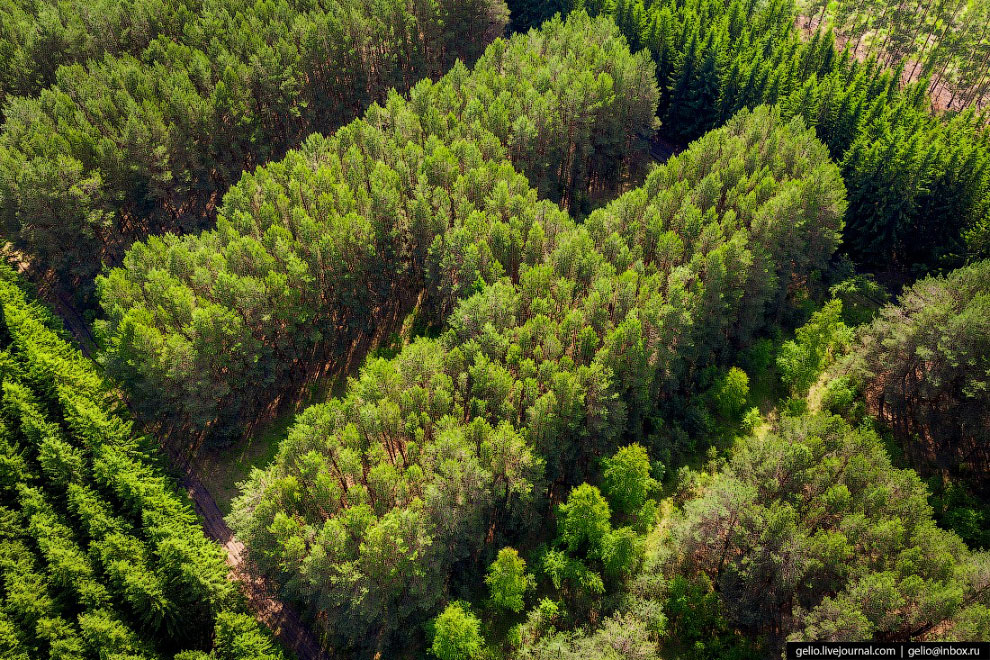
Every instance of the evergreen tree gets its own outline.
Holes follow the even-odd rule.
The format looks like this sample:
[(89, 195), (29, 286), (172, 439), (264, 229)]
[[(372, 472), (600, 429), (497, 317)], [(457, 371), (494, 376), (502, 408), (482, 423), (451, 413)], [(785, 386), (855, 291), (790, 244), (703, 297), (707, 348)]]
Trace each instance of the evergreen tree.
[(496, 607), (517, 613), (523, 610), (525, 595), (532, 585), (532, 577), (526, 573), (526, 562), (520, 557), (518, 552), (511, 548), (503, 548), (499, 552), (495, 561), (489, 566), (488, 573), (485, 579), (489, 589), (492, 602)]
[(990, 287), (990, 260), (953, 271), (943, 278), (928, 277), (911, 286), (900, 298), (898, 304), (883, 307), (871, 325), (864, 327), (841, 371), (852, 376), (864, 393), (870, 410), (890, 426), (906, 454), (923, 473), (939, 472), (961, 480), (982, 493), (986, 485), (982, 477), (990, 467), (990, 416), (990, 384), (988, 302)]
[[(3, 380), (0, 404), (0, 445), (2, 472), (0, 483), (0, 645), (12, 657), (47, 657), (85, 660), (115, 656), (151, 660), (182, 648), (209, 649), (214, 643), (214, 629), (224, 616), (243, 616), (236, 585), (228, 581), (221, 548), (206, 539), (191, 510), (150, 457), (151, 445), (135, 433), (122, 412), (118, 396), (99, 375), (95, 366), (64, 340), (58, 321), (25, 293), (17, 276), (8, 268), (0, 270), (0, 376)], [(251, 618), (244, 620), (238, 634), (254, 638), (267, 655), (247, 655), (236, 650), (223, 657), (279, 659), (268, 637)]]
[(432, 654), (440, 660), (471, 660), (478, 658), (483, 646), (483, 642), (480, 632), (480, 621), (471, 613), (465, 610), (460, 603), (452, 603), (434, 620), (434, 639), (431, 648)]
[[(409, 312), (422, 293), (426, 320), (442, 320), (476, 284), (517, 276), (524, 264), (541, 261), (568, 219), (549, 202), (537, 202), (537, 191), (583, 201), (604, 180), (619, 186), (642, 164), (640, 137), (653, 129), (656, 90), (648, 57), (632, 55), (611, 24), (577, 13), (565, 23), (558, 20), (527, 36), (494, 43), (471, 72), (459, 65), (437, 83), (423, 81), (405, 100), (395, 95), (331, 137), (313, 136), (282, 160), (249, 173), (225, 196), (216, 230), (196, 235), (154, 237), (129, 249), (123, 264), (96, 283), (107, 319), (102, 325), (108, 367), (128, 388), (140, 413), (178, 428), (190, 428), (222, 441), (243, 431), (244, 423), (276, 398), (305, 384), (314, 370), (389, 319)], [(528, 175), (533, 187), (505, 161), (506, 154)], [(529, 240), (541, 231), (548, 240), (540, 249)]]
[[(627, 580), (643, 554), (637, 531), (654, 521), (647, 497), (653, 486), (642, 451), (631, 449), (610, 458), (608, 493), (616, 498), (619, 516), (589, 479), (597, 476), (600, 459), (635, 437), (656, 457), (675, 458), (685, 418), (682, 401), (692, 398), (697, 376), (735, 359), (733, 345), (747, 346), (776, 318), (793, 313), (792, 282), (806, 282), (825, 266), (837, 243), (843, 204), (841, 179), (824, 146), (797, 120), (782, 123), (778, 113), (764, 108), (738, 117), (649, 175), (645, 184), (590, 215), (584, 225), (533, 223), (520, 250), (528, 259), (517, 271), (461, 294), (440, 337), (415, 339), (393, 358), (370, 360), (341, 397), (311, 407), (298, 417), (273, 464), (253, 474), (234, 503), (230, 522), (258, 564), (325, 625), (329, 645), (363, 655), (390, 652), (396, 635), (430, 618), (454, 593), (446, 577), (457, 567), (481, 577), (496, 548), (517, 543), (572, 487), (558, 519), (561, 541), (542, 556), (538, 568), (575, 615), (592, 612), (607, 587)], [(660, 418), (669, 420), (670, 429), (658, 432)]]

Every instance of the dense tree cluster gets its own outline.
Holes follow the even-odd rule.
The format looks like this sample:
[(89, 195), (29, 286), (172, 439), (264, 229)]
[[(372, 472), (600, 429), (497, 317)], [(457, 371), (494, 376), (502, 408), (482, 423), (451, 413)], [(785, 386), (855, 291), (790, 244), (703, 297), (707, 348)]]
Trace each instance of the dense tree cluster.
[(529, 174), (534, 186), (550, 194), (601, 187), (609, 176), (622, 183), (643, 157), (636, 136), (652, 130), (656, 91), (648, 56), (632, 56), (610, 22), (579, 15), (547, 25), (544, 30), (493, 44), (471, 72), (459, 65), (439, 82), (418, 84), (407, 101), (396, 95), (328, 138), (316, 135), (284, 159), (248, 174), (224, 198), (216, 230), (182, 237), (168, 235), (133, 245), (119, 268), (97, 282), (106, 317), (107, 361), (145, 410), (220, 437), (239, 433), (246, 419), (301, 382), (336, 351), (346, 352), (353, 342), (397, 312), (406, 312), (425, 289), (425, 315), (443, 319), (456, 301), (483, 284), (507, 276), (517, 280), (522, 264), (539, 264), (571, 221), (554, 204), (537, 200), (537, 191), (510, 165), (507, 156)]
[(0, 650), (5, 658), (21, 660), (44, 657), (72, 660), (112, 658), (149, 659), (170, 657), (183, 649), (182, 660), (278, 660), (281, 656), (257, 623), (244, 614), (236, 585), (228, 580), (221, 549), (205, 538), (189, 505), (180, 498), (149, 455), (153, 448), (132, 432), (131, 423), (115, 411), (120, 405), (89, 362), (60, 337), (56, 320), (26, 296), (14, 274), (6, 266), (0, 275), (2, 401), (0, 405)]
[(927, 473), (933, 472), (968, 482), (971, 487), (986, 491), (990, 474), (990, 261), (982, 261), (939, 278), (924, 278), (905, 291), (896, 304), (883, 308), (874, 322), (861, 333), (853, 352), (843, 368), (862, 390), (872, 413), (889, 425), (915, 466)]
[[(903, 295), (902, 307), (884, 307), (874, 322), (859, 328), (858, 347), (849, 348), (852, 337), (838, 298), (828, 303), (777, 350), (779, 367), (792, 395), (803, 397), (812, 381), (818, 391), (806, 399), (787, 399), (783, 418), (736, 442), (726, 459), (712, 459), (701, 472), (681, 469), (671, 511), (649, 535), (646, 566), (620, 588), (619, 604), (606, 622), (587, 633), (560, 632), (561, 616), (547, 620), (538, 607), (531, 610), (510, 655), (522, 658), (583, 658), (588, 647), (609, 658), (652, 657), (658, 643), (663, 653), (692, 658), (757, 658), (778, 652), (784, 640), (981, 640), (990, 635), (990, 555), (968, 551), (954, 529), (978, 543), (982, 538), (980, 505), (955, 486), (959, 475), (955, 470), (933, 498), (913, 470), (895, 468), (856, 390), (863, 387), (867, 403), (883, 396), (882, 385), (861, 381), (874, 375), (865, 367), (898, 363), (898, 349), (924, 360), (939, 354), (955, 363), (964, 378), (949, 378), (948, 369), (932, 363), (930, 387), (968, 381), (967, 392), (982, 392), (980, 363), (969, 349), (980, 342), (982, 315), (960, 300), (978, 306), (985, 297), (986, 275), (982, 264), (955, 272), (944, 280), (926, 279)], [(928, 422), (949, 428), (957, 417), (971, 417), (973, 412), (947, 407), (942, 420), (935, 409), (928, 410)], [(908, 314), (919, 318), (930, 312), (938, 339), (907, 326)], [(968, 474), (970, 484), (985, 484), (986, 471)], [(832, 289), (849, 301), (853, 282)], [(954, 395), (931, 392), (924, 400), (937, 403)], [(882, 357), (870, 354), (868, 347), (891, 351)], [(605, 640), (621, 645), (610, 649)]]
[[(281, 156), (312, 131), (330, 131), (359, 115), (371, 101), (382, 100), (391, 88), (406, 89), (422, 78), (442, 75), (458, 58), (473, 60), (503, 28), (507, 13), (501, 0), (414, 2), (392, 0), (370, 3), (354, 0), (300, 1), (208, 0), (184, 11), (179, 2), (165, 2), (161, 28), (155, 37), (125, 31), (120, 38), (148, 45), (98, 57), (99, 46), (92, 45), (94, 58), (73, 64), (69, 47), (64, 66), (54, 68), (54, 80), (37, 95), (9, 98), (0, 143), (0, 211), (8, 238), (42, 266), (54, 268), (65, 278), (89, 279), (99, 271), (102, 259), (116, 265), (132, 241), (167, 231), (184, 232), (210, 225), (220, 196), (247, 169)], [(30, 44), (46, 37), (45, 25), (34, 18), (34, 35), (13, 36), (7, 46), (24, 40), (24, 66), (30, 71), (34, 56), (60, 56), (42, 45), (38, 54)], [(72, 41), (98, 43), (102, 21), (95, 20)], [(129, 2), (121, 5), (139, 4), (140, 12), (154, 14), (153, 3)], [(83, 3), (66, 2), (68, 14), (88, 15), (70, 6)], [(150, 21), (135, 13), (126, 15), (140, 24)]]
[(516, 649), (512, 649), (506, 657), (518, 660), (653, 660), (659, 656), (655, 632), (640, 618), (622, 615), (609, 617), (592, 631), (579, 630), (575, 631), (557, 630), (547, 623), (539, 621), (540, 615), (536, 615), (534, 624), (547, 626), (548, 633), (528, 642)]
[[(604, 495), (599, 488), (586, 482), (572, 488), (565, 501), (558, 506), (556, 514), (557, 537), (539, 557), (539, 565), (544, 582), (540, 591), (556, 596), (553, 621), (565, 628), (596, 618), (607, 592), (615, 592), (639, 567), (643, 556), (644, 540), (641, 534), (653, 524), (656, 511), (656, 501), (650, 497), (656, 490), (656, 483), (650, 475), (652, 466), (642, 445), (635, 444), (619, 449), (612, 457), (603, 459), (606, 474)], [(532, 642), (543, 637), (539, 620), (531, 621), (520, 627), (519, 640)], [(616, 491), (613, 487), (616, 479), (632, 486), (641, 505), (632, 510), (628, 509), (628, 492)]]
[(918, 75), (931, 78), (930, 90), (942, 98), (947, 107), (964, 107), (969, 104), (983, 105), (990, 94), (990, 5), (984, 2), (970, 2), (966, 0), (905, 0), (897, 3), (878, 0), (843, 0), (833, 3), (822, 0), (798, 0), (799, 9), (805, 17), (804, 25), (810, 28), (811, 22), (827, 24), (850, 43), (857, 53), (877, 57), (890, 66), (902, 65), (909, 80)]
[(107, 54), (114, 55), (122, 53), (138, 54), (159, 36), (174, 39), (180, 37), (186, 24), (193, 19), (203, 3), (199, 0), (5, 0), (0, 5), (0, 104), (4, 105), (10, 96), (35, 96), (42, 88), (55, 84), (57, 69), (61, 66), (98, 59)]
[[(402, 336), (362, 365), (339, 394), (299, 413), (272, 462), (242, 483), (228, 522), (247, 547), (247, 563), (267, 578), (337, 656), (371, 658), (428, 653), (441, 660), (751, 659), (780, 653), (785, 640), (984, 639), (990, 637), (990, 556), (966, 548), (988, 544), (984, 496), (990, 471), (990, 268), (990, 233), (990, 130), (975, 109), (937, 114), (929, 97), (951, 87), (971, 107), (986, 92), (990, 16), (983, 4), (961, 0), (508, 0), (514, 37), (499, 38), (509, 16), (503, 0), (0, 0), (0, 208), (10, 255), (88, 299), (94, 284), (105, 317), (96, 322), (101, 364), (125, 388), (130, 409), (5, 265), (0, 271), (0, 655), (17, 660), (280, 660), (270, 636), (246, 612), (219, 548), (208, 540), (129, 415), (166, 436), (223, 442), (316, 389), (329, 369), (357, 361), (402, 324)], [(842, 245), (858, 266), (921, 272), (971, 265), (906, 287), (896, 302), (835, 251)], [(647, 166), (656, 128), (685, 150), (651, 171)]]
[[(970, 253), (990, 254), (990, 132), (983, 121), (971, 112), (942, 118), (932, 115), (926, 81), (899, 89), (899, 75), (874, 59), (861, 63), (848, 49), (837, 54), (831, 32), (817, 31), (805, 42), (796, 28), (794, 0), (763, 2), (752, 0), (569, 0), (562, 9), (577, 7), (612, 16), (634, 49), (646, 48), (654, 57), (662, 94), (658, 113), (668, 136), (687, 142), (722, 124), (742, 108), (777, 103), (787, 116), (802, 115), (841, 164), (850, 199), (843, 245), (857, 262), (874, 266), (927, 269), (962, 264)], [(544, 3), (516, 2), (513, 7), (520, 12), (535, 11)]]
[[(783, 419), (772, 432), (753, 436), (735, 448), (725, 467), (694, 482), (693, 495), (671, 526), (666, 544), (647, 571), (667, 579), (666, 592), (680, 601), (669, 608), (671, 637), (681, 642), (707, 644), (712, 657), (725, 657), (724, 636), (736, 638), (730, 644), (762, 639), (771, 649), (779, 649), (785, 639), (848, 640), (985, 639), (990, 629), (990, 555), (970, 553), (956, 535), (935, 527), (925, 487), (913, 471), (894, 469), (877, 434), (863, 427), (855, 429), (838, 417), (821, 414)], [(719, 617), (704, 614), (711, 598), (718, 605)], [(698, 625), (708, 619), (723, 619), (722, 627)]]
[[(783, 123), (776, 112), (763, 108), (739, 116), (651, 174), (642, 188), (631, 191), (575, 227), (561, 215), (553, 232), (534, 222), (523, 249), (529, 258), (514, 276), (489, 285), (457, 305), (441, 338), (416, 340), (395, 358), (370, 361), (343, 397), (303, 412), (269, 469), (255, 472), (234, 506), (231, 522), (261, 566), (284, 579), (286, 588), (325, 625), (332, 641), (373, 651), (389, 641), (370, 632), (389, 633), (402, 622), (426, 614), (446, 597), (447, 577), (456, 565), (466, 569), (494, 542), (513, 540), (541, 510), (540, 500), (558, 501), (570, 484), (578, 484), (623, 437), (644, 437), (656, 423), (664, 401), (690, 387), (691, 374), (718, 364), (790, 305), (786, 295), (824, 266), (837, 244), (844, 204), (842, 181), (824, 146), (798, 120)], [(622, 511), (640, 503), (637, 470), (621, 479), (606, 466), (607, 488)], [(588, 553), (608, 571), (605, 548), (564, 532), (562, 543), (580, 560)], [(561, 554), (559, 582), (595, 575)]]
[(878, 435), (866, 427), (854, 428), (837, 416), (816, 413), (780, 419), (772, 428), (741, 440), (728, 458), (685, 480), (677, 496), (681, 506), (651, 534), (645, 566), (627, 585), (621, 604), (605, 621), (589, 630), (563, 631), (555, 608), (533, 608), (509, 658), (578, 660), (601, 657), (634, 660), (671, 655), (687, 658), (761, 658), (781, 653), (784, 640), (838, 641), (983, 640), (990, 632), (990, 555), (970, 552), (956, 535), (935, 526), (926, 488), (913, 471), (894, 469)]
[(500, 139), (513, 166), (525, 175), (541, 197), (560, 203), (578, 215), (585, 215), (591, 202), (612, 198), (632, 182), (639, 182), (647, 157), (648, 141), (653, 135), (658, 94), (654, 68), (647, 53), (631, 54), (627, 42), (610, 19), (592, 20), (583, 12), (574, 12), (564, 24), (558, 19), (545, 23), (540, 29), (492, 44), (467, 77), (459, 67), (432, 88), (427, 82), (412, 91), (412, 103), (436, 135), (451, 134), (451, 128), (435, 119), (451, 115), (467, 123), (477, 122)]

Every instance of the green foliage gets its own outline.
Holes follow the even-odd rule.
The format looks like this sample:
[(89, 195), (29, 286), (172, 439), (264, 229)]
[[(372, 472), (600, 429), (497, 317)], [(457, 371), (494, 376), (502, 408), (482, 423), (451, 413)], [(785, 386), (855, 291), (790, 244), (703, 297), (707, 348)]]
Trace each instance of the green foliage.
[[(537, 190), (560, 199), (565, 191), (576, 200), (603, 179), (620, 186), (644, 156), (637, 134), (650, 132), (657, 95), (648, 56), (632, 56), (612, 25), (577, 13), (566, 24), (556, 20), (539, 33), (494, 42), (470, 73), (460, 64), (438, 82), (423, 81), (411, 91), (409, 101), (395, 94), (329, 138), (315, 135), (283, 159), (246, 175), (225, 195), (216, 230), (195, 235), (155, 237), (132, 246), (119, 268), (98, 279), (108, 368), (125, 383), (143, 414), (222, 439), (241, 432), (246, 422), (281, 394), (301, 386), (334, 355), (342, 355), (398, 312), (400, 318), (425, 293), (423, 315), (436, 321), (447, 317), (458, 300), (477, 290), (475, 284), (519, 277), (522, 267), (541, 263), (571, 222), (556, 206), (537, 200)], [(511, 167), (506, 157), (529, 174), (533, 187)]]
[[(567, 5), (612, 16), (634, 48), (643, 47), (653, 55), (661, 91), (658, 113), (667, 135), (686, 143), (719, 126), (743, 108), (766, 104), (779, 105), (785, 116), (802, 116), (841, 164), (850, 199), (842, 244), (856, 261), (879, 267), (926, 270), (963, 264), (969, 255), (986, 256), (986, 216), (990, 203), (990, 130), (975, 110), (935, 115), (928, 100), (929, 74), (946, 75), (947, 70), (933, 61), (919, 72), (923, 79), (900, 89), (900, 70), (871, 58), (863, 63), (852, 54), (850, 44), (838, 54), (832, 30), (817, 30), (805, 40), (797, 27), (795, 1), (757, 2), (750, 0), (575, 0)], [(884, 0), (854, 3), (844, 0), (835, 5), (855, 9), (857, 15), (876, 18), (884, 28), (898, 21), (910, 30), (918, 26), (902, 17), (913, 15), (899, 4), (896, 10)], [(973, 49), (985, 64), (987, 11), (983, 9), (959, 14), (975, 22), (967, 31)], [(985, 66), (968, 67), (984, 90), (990, 83)], [(938, 13), (986, 3), (943, 2)], [(951, 21), (939, 28), (939, 34), (952, 44)], [(871, 8), (879, 2), (885, 10)]]
[(964, 479), (970, 486), (982, 490), (987, 486), (985, 476), (990, 468), (990, 418), (987, 413), (990, 409), (990, 261), (983, 261), (952, 272), (942, 278), (924, 278), (903, 292), (897, 304), (882, 308), (874, 322), (863, 330), (846, 368), (865, 393), (869, 409), (889, 425), (911, 462), (925, 473), (933, 471)]
[(646, 449), (637, 443), (620, 448), (613, 456), (603, 460), (602, 488), (610, 503), (618, 511), (627, 515), (638, 513), (659, 484), (651, 475), (651, 466)]
[(185, 0), (164, 2), (157, 0), (60, 1), (48, 0), (36, 1), (8, 0), (2, 3), (2, 29), (0, 33), (0, 51), (4, 58), (4, 68), (0, 78), (0, 105), (5, 105), (11, 96), (35, 96), (41, 89), (55, 83), (58, 67), (100, 58), (106, 54), (139, 53), (158, 37), (177, 39), (201, 3)]
[(940, 526), (957, 534), (971, 547), (990, 551), (990, 505), (985, 501), (975, 496), (962, 484), (944, 480), (939, 476), (928, 478), (927, 483), (931, 493), (929, 501), (934, 511), (934, 515)]
[(895, 4), (881, 0), (851, 1), (797, 0), (798, 9), (806, 16), (805, 25), (809, 25), (813, 18), (828, 25), (856, 46), (863, 56), (876, 57), (887, 65), (904, 67), (912, 77), (917, 73), (933, 77), (929, 86), (931, 93), (940, 95), (943, 103), (954, 109), (981, 103), (990, 91), (990, 81), (985, 74), (986, 63), (990, 55), (990, 42), (986, 38), (990, 16), (990, 8), (985, 3), (960, 0), (945, 0), (935, 3)]
[(524, 607), (525, 594), (533, 585), (533, 577), (526, 573), (526, 563), (514, 548), (503, 548), (499, 552), (495, 561), (490, 565), (485, 580), (488, 587), (492, 603), (498, 608), (517, 613), (521, 612)]
[(788, 386), (795, 397), (804, 397), (825, 369), (847, 350), (853, 339), (853, 332), (842, 320), (842, 303), (838, 300), (832, 300), (825, 304), (822, 309), (814, 313), (808, 322), (796, 330), (795, 339), (783, 344), (777, 358), (777, 366), (784, 384)]
[[(609, 504), (596, 487), (584, 483), (572, 489), (566, 501), (558, 507), (556, 549), (546, 550), (542, 556), (542, 569), (552, 586), (568, 603), (572, 620), (580, 621), (580, 616), (599, 610), (608, 583), (619, 584), (638, 567), (643, 554), (643, 540), (633, 527), (612, 528)], [(628, 458), (628, 451), (626, 456), (619, 455), (618, 461)], [(529, 621), (529, 627), (533, 628), (537, 622)]]
[[(520, 614), (533, 581), (517, 551), (542, 540), (540, 604), (507, 637), (519, 658), (652, 658), (661, 639), (675, 657), (775, 655), (785, 638), (985, 638), (990, 630), (986, 560), (934, 525), (924, 489), (911, 473), (894, 470), (863, 412), (877, 412), (920, 464), (953, 477), (932, 499), (938, 522), (981, 544), (986, 513), (954, 481), (987, 473), (987, 277), (985, 263), (918, 285), (864, 329), (844, 372), (821, 387), (821, 409), (846, 416), (810, 415), (808, 391), (885, 300), (876, 282), (858, 276), (831, 288), (834, 299), (782, 346), (776, 364), (790, 390), (786, 419), (768, 433), (750, 399), (749, 371), (761, 405), (774, 350), (767, 334), (813, 303), (840, 237), (857, 262), (924, 271), (984, 253), (990, 186), (990, 136), (976, 112), (935, 118), (925, 100), (927, 80), (901, 89), (886, 65), (910, 49), (902, 16), (881, 12), (884, 62), (859, 62), (822, 31), (800, 41), (790, 0), (512, 1), (516, 29), (572, 9), (571, 18), (491, 45), (471, 71), (455, 59), (474, 60), (505, 24), (500, 0), (460, 2), (103, 2), (7, 0), (0, 13), (0, 93), (6, 121), (0, 138), (0, 212), (11, 240), (35, 267), (84, 286), (103, 260), (116, 267), (99, 279), (105, 362), (144, 419), (224, 440), (274, 403), (308, 386), (321, 370), (412, 309), (440, 335), (380, 351), (338, 397), (302, 412), (271, 466), (250, 476), (229, 520), (259, 565), (341, 654), (382, 656), (430, 619), (432, 653), (441, 659), (485, 656), (480, 620), (452, 596), (472, 592), (496, 548), (486, 579), (494, 608)], [(242, 608), (217, 549), (200, 534), (191, 511), (160, 473), (109, 387), (3, 273), (0, 279), (0, 652), (6, 657), (269, 660), (280, 655)], [(742, 416), (742, 427), (760, 432), (692, 478), (648, 544), (641, 534), (659, 517), (649, 453), (669, 464)], [(687, 150), (641, 179), (657, 114)], [(811, 0), (815, 12), (857, 22), (860, 12)], [(553, 543), (543, 530), (564, 492)]]
[[(460, 391), (449, 374), (452, 363), (427, 340), (418, 340), (390, 361), (380, 359), (368, 364), (343, 399), (310, 408), (297, 419), (274, 464), (265, 472), (255, 471), (234, 504), (230, 522), (251, 549), (252, 557), (267, 571), (299, 575), (287, 585), (287, 593), (326, 612), (334, 646), (359, 648), (376, 638), (383, 649), (412, 622), (432, 616), (445, 595), (445, 585), (454, 565), (482, 547), (498, 505), (507, 516), (527, 505), (540, 462), (516, 430), (506, 422), (493, 426), (480, 416), (465, 425)], [(358, 601), (349, 596), (356, 590), (367, 594)]]
[[(750, 639), (764, 638), (774, 653), (786, 639), (860, 640), (878, 636), (888, 639), (953, 639), (955, 625), (970, 625), (975, 609), (985, 606), (988, 557), (970, 552), (956, 535), (940, 530), (933, 521), (925, 487), (912, 471), (894, 469), (878, 437), (869, 430), (850, 428), (842, 419), (821, 414), (798, 418), (785, 418), (774, 432), (747, 439), (693, 499), (689, 500), (671, 529), (669, 555), (654, 568), (666, 575), (680, 575), (696, 586), (710, 580), (711, 595), (693, 593), (689, 601), (703, 604), (711, 614), (713, 598), (718, 600), (712, 634), (724, 629), (718, 617)], [(686, 616), (686, 625), (704, 620)]]
[(556, 14), (564, 12), (572, 8), (573, 4), (570, 0), (505, 0), (510, 12), (510, 19), (509, 28), (515, 31), (526, 31), (538, 27), (545, 21), (551, 18)]
[(743, 411), (748, 400), (749, 390), (749, 378), (745, 371), (737, 367), (733, 367), (716, 383), (714, 396), (716, 408), (723, 419), (732, 420), (737, 418)]
[(607, 619), (593, 631), (553, 631), (530, 639), (510, 658), (522, 660), (652, 660), (659, 656), (652, 632), (641, 620), (631, 617), (614, 616)]
[[(9, 41), (13, 81), (2, 81), (2, 94), (26, 93), (6, 100), (4, 129), (0, 138), (0, 213), (10, 238), (42, 267), (56, 269), (64, 284), (92, 279), (104, 261), (116, 266), (129, 244), (150, 234), (185, 233), (213, 224), (217, 197), (246, 170), (279, 157), (313, 131), (329, 132), (357, 116), (373, 101), (383, 101), (391, 89), (406, 90), (422, 77), (439, 77), (459, 59), (473, 61), (501, 31), (508, 16), (502, 0), (444, 0), (426, 3), (385, 0), (372, 4), (354, 0), (315, 2), (232, 0), (221, 2), (159, 2), (128, 0), (123, 3), (38, 0), (33, 11), (22, 11)], [(68, 44), (57, 41), (66, 31)]]
[(773, 340), (764, 337), (757, 340), (751, 345), (742, 351), (739, 356), (741, 364), (745, 367), (747, 374), (751, 373), (755, 375), (765, 373), (775, 365), (776, 351)]
[(574, 488), (568, 496), (567, 501), (558, 507), (558, 537), (571, 553), (596, 557), (602, 557), (605, 540), (611, 529), (611, 515), (608, 503), (597, 488), (586, 483)]
[(889, 299), (889, 294), (871, 275), (855, 275), (831, 287), (830, 296), (842, 302), (842, 320), (847, 326), (854, 327), (870, 322), (875, 316), (877, 312)]
[(680, 651), (682, 656), (696, 660), (709, 659), (759, 657), (739, 634), (733, 630), (726, 619), (724, 607), (717, 593), (713, 591), (711, 582), (707, 575), (703, 574), (695, 577), (674, 576), (668, 585), (664, 608), (668, 615), (670, 623), (669, 636), (672, 645)]
[(561, 606), (556, 602), (547, 598), (542, 598), (535, 609), (541, 619), (547, 621), (551, 622), (557, 618), (561, 612)]
[(460, 602), (449, 604), (445, 609), (434, 621), (434, 637), (430, 651), (440, 660), (471, 660), (478, 658), (483, 648), (484, 642), (480, 632), (480, 622), (478, 618), (464, 607)]
[[(647, 53), (633, 53), (615, 25), (607, 19), (593, 20), (581, 11), (571, 13), (565, 22), (555, 18), (528, 34), (493, 42), (468, 76), (456, 67), (434, 90), (425, 92), (421, 102), (413, 101), (422, 114), (453, 112), (459, 117), (479, 123), (498, 137), (514, 167), (527, 177), (540, 196), (560, 203), (577, 215), (585, 215), (594, 202), (611, 199), (629, 183), (641, 180), (648, 158), (648, 140), (653, 134), (658, 93), (653, 64)], [(437, 108), (424, 113), (427, 103)]]
[[(572, 620), (594, 608), (595, 604), (605, 592), (605, 584), (600, 573), (592, 568), (580, 558), (571, 556), (562, 550), (548, 550), (542, 557), (542, 570), (555, 590), (565, 599), (568, 606), (567, 614)], [(541, 602), (540, 611), (544, 609)]]
[[(805, 280), (825, 265), (836, 244), (842, 207), (841, 181), (823, 146), (797, 121), (785, 123), (770, 109), (744, 114), (652, 173), (642, 188), (630, 191), (577, 226), (544, 206), (521, 247), (526, 263), (456, 303), (441, 337), (416, 339), (392, 359), (369, 361), (340, 397), (301, 413), (271, 466), (253, 474), (234, 503), (230, 522), (260, 567), (284, 582), (286, 593), (308, 606), (315, 620), (325, 623), (328, 643), (339, 649), (388, 653), (396, 634), (428, 619), (453, 595), (448, 575), (496, 548), (516, 543), (542, 521), (540, 503), (596, 476), (600, 457), (614, 455), (625, 438), (645, 438), (661, 416), (675, 420), (684, 398), (692, 396), (696, 374), (734, 362), (732, 345), (746, 345), (792, 307), (788, 283)], [(566, 502), (561, 520), (562, 548), (546, 552), (539, 567), (569, 607), (569, 620), (599, 606), (606, 585), (626, 581), (642, 553), (642, 544), (617, 520), (613, 529), (609, 504), (588, 484)], [(657, 251), (662, 236), (680, 249)], [(653, 511), (639, 517), (652, 523)]]
[(822, 410), (842, 416), (848, 419), (854, 417), (853, 408), (857, 403), (857, 391), (850, 378), (841, 376), (828, 381), (822, 393), (821, 404)]
[(611, 531), (603, 538), (601, 552), (601, 560), (605, 575), (613, 579), (624, 577), (628, 575), (638, 566), (643, 550), (641, 540), (634, 529), (630, 527), (622, 527)]
[(763, 419), (759, 409), (760, 408), (754, 407), (748, 410), (743, 417), (742, 422), (742, 428), (748, 432), (752, 432), (758, 425), (762, 423)]
[(214, 640), (214, 649), (211, 654), (211, 660), (277, 660), (282, 657), (275, 649), (270, 637), (262, 633), (254, 619), (248, 615), (228, 611), (222, 613), (217, 617)]
[[(119, 396), (103, 381), (93, 365), (63, 339), (58, 325), (46, 310), (29, 300), (12, 270), (0, 269), (0, 303), (2, 326), (0, 429), (3, 475), (0, 485), (0, 647), (14, 659), (34, 649), (44, 657), (73, 659), (115, 657), (152, 659), (179, 649), (209, 650), (212, 644), (217, 660), (278, 660), (282, 655), (273, 649), (269, 635), (241, 611), (243, 606), (235, 584), (229, 582), (221, 549), (205, 538), (189, 506), (149, 456), (149, 442), (134, 433), (119, 404)], [(219, 634), (227, 620), (238, 620), (236, 633)]]

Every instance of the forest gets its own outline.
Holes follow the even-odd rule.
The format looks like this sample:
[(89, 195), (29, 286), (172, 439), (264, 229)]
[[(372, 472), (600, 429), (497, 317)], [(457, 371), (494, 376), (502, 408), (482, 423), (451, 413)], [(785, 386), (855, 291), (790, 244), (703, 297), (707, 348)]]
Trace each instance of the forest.
[(990, 641), (990, 4), (972, 0), (0, 0), (0, 619), (0, 657), (15, 660), (599, 660), (779, 659), (793, 641)]

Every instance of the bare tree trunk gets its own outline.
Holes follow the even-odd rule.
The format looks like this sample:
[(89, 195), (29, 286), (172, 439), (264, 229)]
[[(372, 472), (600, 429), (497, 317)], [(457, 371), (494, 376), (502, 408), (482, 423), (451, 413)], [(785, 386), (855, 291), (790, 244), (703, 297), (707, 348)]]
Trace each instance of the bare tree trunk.
[(978, 68), (982, 73), (974, 85), (970, 88), (968, 98), (967, 104), (973, 104), (978, 98), (982, 98), (983, 94), (982, 90), (990, 77), (990, 48), (982, 60)]
[[(959, 0), (953, 13), (951, 20), (946, 22), (945, 28), (936, 46), (935, 52), (942, 48), (946, 36), (953, 25), (954, 25), (960, 11), (966, 4), (965, 0)], [(932, 93), (934, 93), (940, 83), (944, 91), (946, 84), (945, 75), (952, 62), (951, 52), (946, 58), (941, 72), (937, 76), (932, 85)]]
[[(880, 50), (881, 55), (884, 57), (884, 62), (889, 67), (893, 60), (893, 53), (886, 53), (887, 49), (893, 38), (894, 34), (894, 18), (891, 18), (888, 25), (888, 31)], [(903, 13), (905, 0), (900, 0), (897, 9), (893, 11), (892, 17), (895, 17)], [(886, 16), (887, 12), (883, 14)]]
[[(977, 55), (980, 45), (990, 29), (990, 21), (984, 25), (984, 26), (979, 38), (975, 41), (967, 61), (972, 61)], [(952, 98), (954, 100), (959, 90), (954, 88)], [(951, 109), (952, 100), (950, 100), (949, 106)]]
[[(935, 32), (933, 25), (933, 29), (929, 31), (925, 41), (920, 51), (916, 54), (914, 66), (908, 78), (909, 82), (913, 81), (918, 65), (922, 59)], [(926, 6), (920, 22), (918, 23), (923, 24), (927, 22), (927, 18), (930, 12), (934, 0), (930, 0)], [(915, 35), (915, 41), (917, 36)]]
[[(861, 0), (859, 6), (853, 16), (853, 33), (855, 31), (860, 19), (860, 17), (868, 1), (869, 0)], [(853, 54), (858, 56), (858, 54), (863, 38), (866, 34), (866, 30), (860, 33), (857, 39), (856, 45), (854, 49)]]

